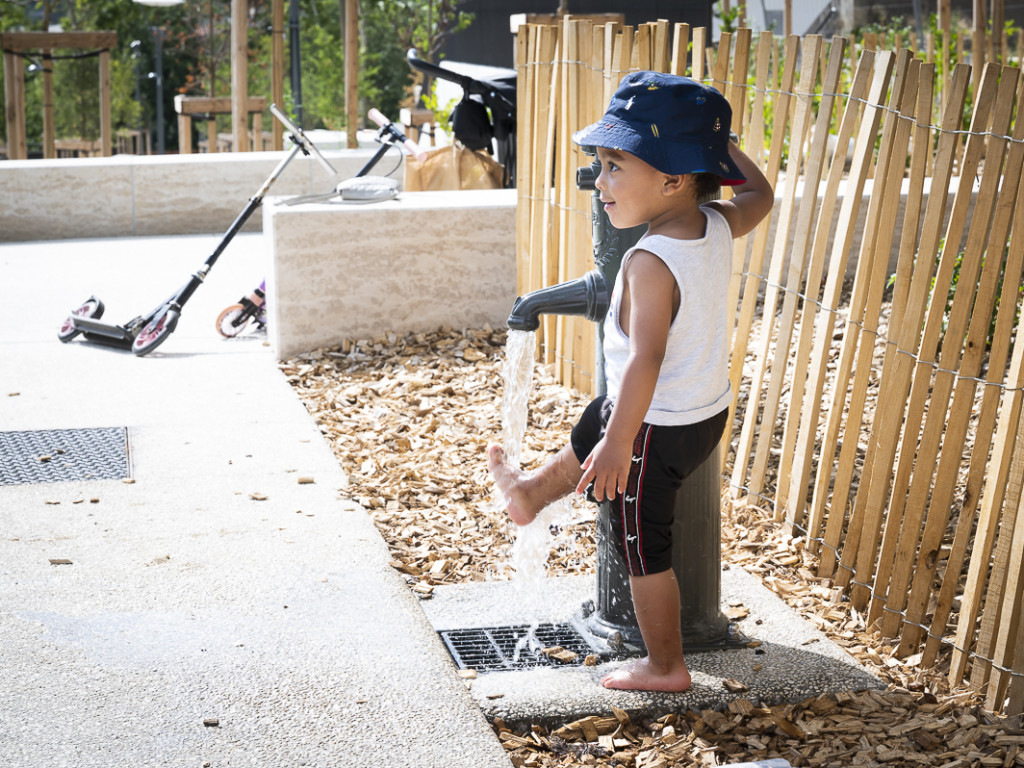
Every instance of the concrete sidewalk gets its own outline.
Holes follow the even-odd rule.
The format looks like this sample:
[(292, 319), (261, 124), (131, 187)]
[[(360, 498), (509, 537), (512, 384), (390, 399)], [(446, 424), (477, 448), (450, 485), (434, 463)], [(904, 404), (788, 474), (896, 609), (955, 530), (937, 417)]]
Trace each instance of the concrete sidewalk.
[[(114, 479), (0, 485), (0, 762), (7, 768), (54, 766), (412, 766), (506, 766), (510, 763), (417, 602), (389, 563), (387, 549), (366, 512), (338, 493), (346, 478), (261, 339), (221, 340), (213, 328), (218, 312), (260, 282), (266, 262), (260, 234), (237, 237), (182, 314), (180, 326), (159, 350), (145, 358), (79, 341), (61, 345), (55, 335), (68, 311), (94, 293), (106, 303), (105, 319), (119, 324), (147, 311), (183, 283), (219, 241), (219, 236), (44, 242), (0, 245), (0, 272), (5, 295), (0, 312), (0, 432), (127, 427), (131, 482)], [(55, 463), (92, 449), (66, 447), (58, 435), (46, 449)]]

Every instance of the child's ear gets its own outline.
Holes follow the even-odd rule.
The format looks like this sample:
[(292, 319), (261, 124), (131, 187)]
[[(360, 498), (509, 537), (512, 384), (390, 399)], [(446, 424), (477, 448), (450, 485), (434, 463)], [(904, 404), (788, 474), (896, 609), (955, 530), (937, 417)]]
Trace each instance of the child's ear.
[(676, 194), (686, 189), (690, 178), (690, 174), (665, 174), (662, 191), (665, 195)]

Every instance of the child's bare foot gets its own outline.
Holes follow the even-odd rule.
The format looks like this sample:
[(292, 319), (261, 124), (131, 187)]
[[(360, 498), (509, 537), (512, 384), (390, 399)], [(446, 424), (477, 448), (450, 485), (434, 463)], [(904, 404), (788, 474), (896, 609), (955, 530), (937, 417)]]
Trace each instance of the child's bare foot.
[(508, 465), (503, 449), (498, 445), (491, 445), (488, 450), (488, 467), (505, 502), (508, 513), (513, 522), (520, 526), (527, 525), (535, 519), (540, 511), (531, 504), (526, 491), (522, 486), (522, 481), (525, 473)]
[(662, 674), (651, 666), (649, 656), (635, 661), (606, 675), (601, 680), (601, 686), (611, 689), (681, 692), (688, 690), (691, 684), (691, 676), (685, 664)]

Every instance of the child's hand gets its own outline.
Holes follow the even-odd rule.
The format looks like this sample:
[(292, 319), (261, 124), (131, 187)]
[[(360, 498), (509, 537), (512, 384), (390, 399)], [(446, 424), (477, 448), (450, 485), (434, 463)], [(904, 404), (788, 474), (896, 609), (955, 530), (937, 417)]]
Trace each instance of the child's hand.
[(583, 473), (575, 491), (580, 494), (585, 493), (588, 486), (593, 482), (592, 495), (596, 501), (611, 500), (617, 495), (625, 491), (632, 462), (632, 446), (630, 442), (619, 443), (607, 441), (606, 437), (601, 439), (581, 466)]

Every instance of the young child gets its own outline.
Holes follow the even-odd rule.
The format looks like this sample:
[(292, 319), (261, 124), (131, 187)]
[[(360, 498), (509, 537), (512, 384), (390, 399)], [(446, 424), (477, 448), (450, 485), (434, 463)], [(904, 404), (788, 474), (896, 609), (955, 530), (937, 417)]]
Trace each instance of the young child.
[[(545, 506), (573, 491), (612, 501), (612, 532), (628, 569), (635, 612), (648, 655), (603, 677), (603, 687), (684, 692), (692, 683), (682, 650), (679, 589), (671, 565), (671, 529), (675, 497), (682, 480), (709, 456), (724, 432), (732, 395), (729, 379), (729, 312), (726, 300), (731, 271), (731, 239), (747, 234), (771, 211), (774, 191), (753, 162), (730, 140), (731, 107), (718, 91), (687, 78), (652, 72), (635, 72), (622, 80), (603, 118), (572, 136), (577, 145), (596, 147), (602, 169), (596, 185), (612, 226), (623, 229), (647, 223), (647, 233), (622, 259), (605, 322), (604, 350), (608, 393), (587, 406), (565, 447), (543, 467), (529, 474), (509, 465), (500, 446), (490, 446), (487, 463), (515, 524), (528, 525)], [(724, 184), (735, 187), (732, 198), (704, 203)]]

